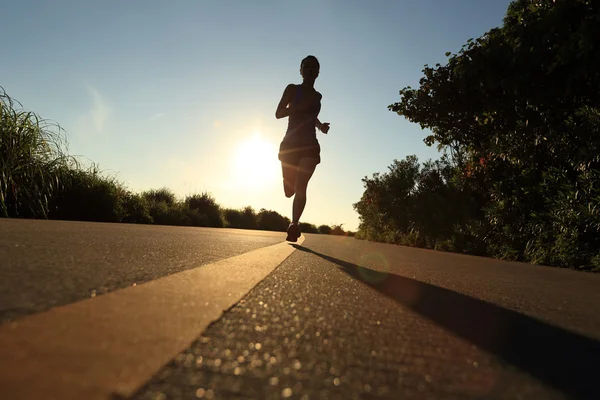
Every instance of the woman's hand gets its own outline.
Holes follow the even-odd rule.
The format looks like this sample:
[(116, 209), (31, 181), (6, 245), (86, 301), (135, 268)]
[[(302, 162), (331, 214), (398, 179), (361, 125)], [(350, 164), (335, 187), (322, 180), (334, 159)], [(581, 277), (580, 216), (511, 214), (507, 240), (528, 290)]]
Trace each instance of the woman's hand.
[(319, 130), (325, 134), (329, 131), (330, 127), (330, 123), (327, 122), (323, 123), (318, 122), (318, 126)]

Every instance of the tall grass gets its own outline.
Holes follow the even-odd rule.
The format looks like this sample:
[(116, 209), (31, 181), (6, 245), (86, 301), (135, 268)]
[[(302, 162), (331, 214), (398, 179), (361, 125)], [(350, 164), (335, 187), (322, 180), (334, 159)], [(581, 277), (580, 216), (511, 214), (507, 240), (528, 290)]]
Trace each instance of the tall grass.
[(103, 175), (97, 165), (93, 164), (85, 169), (80, 164), (75, 168), (62, 168), (61, 177), (61, 183), (55, 192), (49, 203), (49, 218), (53, 219), (104, 222), (122, 222), (127, 212), (125, 208), (129, 192), (123, 185), (114, 178)]
[(49, 209), (49, 202), (54, 193), (62, 183), (63, 175), (76, 161), (67, 155), (64, 132), (59, 125), (42, 119), (33, 112), (24, 110), (21, 104), (6, 94), (4, 88), (0, 87), (0, 217), (42, 217), (47, 218)]

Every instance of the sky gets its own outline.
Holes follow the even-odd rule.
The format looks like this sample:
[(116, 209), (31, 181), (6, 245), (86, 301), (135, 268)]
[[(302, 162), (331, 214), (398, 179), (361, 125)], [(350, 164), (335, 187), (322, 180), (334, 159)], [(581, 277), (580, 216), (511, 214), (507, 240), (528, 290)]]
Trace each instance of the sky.
[(437, 149), (423, 144), (427, 132), (386, 108), (399, 100), (399, 91), (406, 86), (418, 87), (424, 65), (445, 64), (445, 52), (458, 52), (465, 42), (501, 25), (510, 0), (310, 0), (300, 1), (278, 0), (172, 0), (39, 1), (21, 0), (2, 5), (4, 39), (0, 65), (0, 84), (7, 94), (44, 119), (57, 122), (65, 130), (69, 153), (97, 164), (106, 176), (114, 177), (133, 192), (167, 187), (179, 197), (208, 191), (222, 207), (269, 209), (291, 218), (292, 200), (284, 196), (277, 150), (287, 126), (287, 119), (275, 119), (275, 109), (287, 84), (300, 83), (299, 62), (308, 54), (317, 56), (322, 69), (314, 87), (323, 95), (320, 121), (332, 123), (328, 135), (318, 132), (322, 159), (308, 186), (307, 203), (301, 222), (342, 226), (346, 230), (357, 230), (360, 218), (353, 208), (364, 191), (362, 179), (387, 170), (393, 161), (414, 154), (422, 161), (440, 158)]

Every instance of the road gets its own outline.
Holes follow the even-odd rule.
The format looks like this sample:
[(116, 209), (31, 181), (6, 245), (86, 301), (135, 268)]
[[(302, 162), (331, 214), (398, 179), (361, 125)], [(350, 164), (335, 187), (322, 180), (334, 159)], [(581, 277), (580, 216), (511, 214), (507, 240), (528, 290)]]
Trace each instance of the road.
[[(149, 300), (131, 304), (132, 311), (122, 313), (134, 330), (138, 318), (143, 319), (144, 332), (152, 329), (152, 319), (161, 315), (161, 302), (152, 314), (142, 309), (158, 291), (162, 302), (174, 293), (152, 284), (186, 276), (179, 285), (194, 284), (197, 292), (212, 290), (211, 299), (248, 279), (248, 270), (267, 259), (267, 251), (289, 251), (271, 268), (252, 278), (257, 283), (239, 291), (239, 297), (219, 306), (219, 315), (191, 329), (179, 320), (191, 310), (193, 319), (205, 311), (192, 301), (183, 301), (181, 313), (171, 310), (167, 324), (177, 326), (170, 331), (161, 325), (161, 341), (148, 342), (132, 333), (126, 347), (110, 348), (120, 337), (108, 328), (110, 338), (99, 351), (111, 353), (112, 361), (126, 352), (127, 360), (142, 352), (149, 360), (159, 353), (163, 361), (146, 370), (135, 390), (122, 390), (122, 399), (267, 399), (286, 398), (311, 399), (557, 399), (600, 398), (596, 378), (600, 356), (600, 275), (448, 253), (386, 245), (335, 236), (306, 235), (301, 245), (286, 244), (282, 233), (193, 228), (45, 221), (0, 220), (0, 316), (4, 322), (0, 331), (0, 372), (8, 376), (27, 363), (34, 365), (28, 375), (15, 375), (42, 382), (43, 361), (29, 362), (39, 356), (5, 357), (12, 348), (32, 346), (27, 331), (53, 331), (65, 315), (70, 315), (69, 330), (78, 329), (76, 320), (89, 314), (105, 300), (132, 293)], [(69, 352), (85, 375), (95, 361), (76, 355), (100, 346), (95, 341)], [(42, 349), (50, 354), (58, 347), (47, 333)], [(236, 273), (231, 260), (247, 260), (242, 274)], [(163, 346), (164, 338), (181, 337), (176, 347)], [(81, 315), (70, 311), (83, 304), (87, 307)], [(147, 343), (160, 343), (166, 350), (160, 352)], [(102, 308), (101, 315), (118, 308), (113, 305)], [(12, 325), (21, 330), (17, 339), (10, 329)], [(224, 279), (232, 280), (224, 287), (217, 284)], [(46, 390), (44, 398), (58, 398)], [(211, 274), (199, 279), (203, 270)], [(91, 383), (86, 390), (98, 390)]]
[(73, 302), (196, 267), (282, 241), (281, 233), (202, 228), (78, 222), (72, 221), (52, 221), (0, 219), (0, 254), (2, 279), (0, 283), (0, 322), (6, 322), (12, 319)]

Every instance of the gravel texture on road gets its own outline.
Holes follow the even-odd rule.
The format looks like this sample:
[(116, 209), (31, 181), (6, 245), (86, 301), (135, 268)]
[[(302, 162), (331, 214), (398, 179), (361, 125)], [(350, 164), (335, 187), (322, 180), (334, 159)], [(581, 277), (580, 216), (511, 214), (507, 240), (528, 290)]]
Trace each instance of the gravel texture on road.
[(383, 282), (390, 277), (343, 261), (323, 253), (350, 256), (342, 247), (346, 244), (309, 236), (304, 245), (217, 322), (213, 324), (194, 343), (154, 376), (151, 381), (136, 394), (134, 400), (199, 399), (511, 399), (557, 399), (576, 398), (554, 388), (500, 357), (485, 351), (367, 283)]

